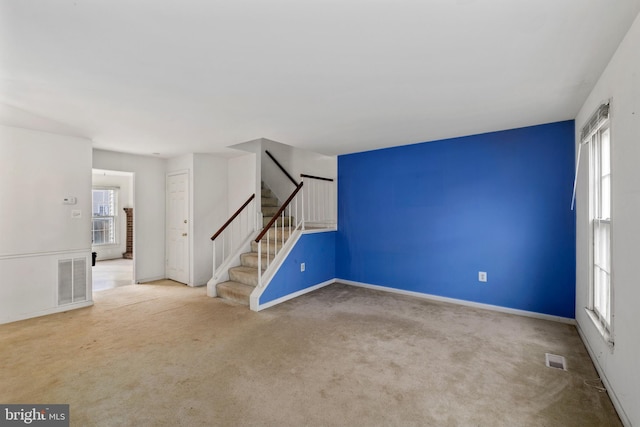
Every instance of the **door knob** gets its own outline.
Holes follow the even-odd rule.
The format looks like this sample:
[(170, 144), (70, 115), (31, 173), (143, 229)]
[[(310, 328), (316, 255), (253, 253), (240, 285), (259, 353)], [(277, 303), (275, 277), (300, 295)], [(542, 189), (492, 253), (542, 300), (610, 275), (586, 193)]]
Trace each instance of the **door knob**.
[(187, 233), (182, 233), (182, 236), (187, 236)]

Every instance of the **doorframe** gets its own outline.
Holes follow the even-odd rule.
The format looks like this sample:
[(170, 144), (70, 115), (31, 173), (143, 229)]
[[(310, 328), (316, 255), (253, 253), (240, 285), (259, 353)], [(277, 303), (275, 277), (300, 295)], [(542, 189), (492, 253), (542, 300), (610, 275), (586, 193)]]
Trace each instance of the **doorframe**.
[[(133, 250), (132, 271), (131, 284), (135, 285), (139, 284), (136, 274), (137, 268), (137, 228), (137, 221), (136, 190), (136, 172), (124, 170), (111, 169), (97, 168), (92, 165), (92, 174), (91, 183), (93, 189), (93, 175), (95, 171), (102, 171), (108, 173), (112, 173), (115, 175), (125, 176), (129, 178), (129, 184), (130, 188), (133, 212), (134, 212), (133, 219)], [(123, 230), (120, 230), (120, 238), (126, 238), (126, 234), (123, 235)], [(92, 287), (92, 294), (93, 292), (93, 276), (91, 277)], [(125, 227), (124, 233), (126, 233), (126, 225)], [(122, 207), (118, 206), (119, 210)]]
[(170, 177), (183, 174), (187, 175), (187, 195), (189, 199), (187, 205), (188, 234), (187, 251), (187, 266), (188, 272), (186, 285), (193, 287), (193, 272), (192, 247), (193, 225), (192, 216), (193, 208), (192, 179), (192, 174), (191, 169), (187, 168), (188, 169), (181, 169), (169, 172), (166, 173), (165, 184), (165, 275), (168, 279), (168, 261), (169, 231), (169, 205), (170, 201), (169, 194), (169, 181)]

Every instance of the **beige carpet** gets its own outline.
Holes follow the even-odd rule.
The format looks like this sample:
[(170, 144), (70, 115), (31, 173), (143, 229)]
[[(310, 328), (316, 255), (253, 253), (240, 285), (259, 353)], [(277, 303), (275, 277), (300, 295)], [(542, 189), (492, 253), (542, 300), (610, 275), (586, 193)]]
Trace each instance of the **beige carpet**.
[[(0, 403), (70, 403), (72, 426), (465, 426), (612, 426), (621, 425), (606, 394), (584, 383), (597, 375), (573, 326), (439, 303), (336, 284), (257, 314), (244, 307), (205, 296), (205, 288), (191, 288), (167, 281), (117, 288), (96, 293), (94, 307), (0, 326)], [(543, 361), (546, 351), (567, 357), (568, 371), (546, 368)]]

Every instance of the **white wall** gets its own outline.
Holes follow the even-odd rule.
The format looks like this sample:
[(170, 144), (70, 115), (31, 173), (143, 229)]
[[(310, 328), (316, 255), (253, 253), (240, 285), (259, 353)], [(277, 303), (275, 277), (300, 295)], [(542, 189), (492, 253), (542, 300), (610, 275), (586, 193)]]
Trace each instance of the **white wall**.
[(640, 15), (624, 39), (576, 118), (576, 141), (579, 141), (579, 134), (586, 121), (601, 103), (611, 99), (612, 197), (612, 233), (613, 303), (613, 328), (615, 347), (611, 350), (596, 329), (584, 309), (588, 304), (589, 274), (589, 218), (588, 195), (588, 154), (582, 149), (581, 167), (578, 184), (577, 205), (577, 269), (576, 318), (579, 328), (594, 359), (609, 385), (609, 390), (624, 422), (628, 425), (640, 426), (640, 341), (638, 329), (640, 322), (640, 288), (638, 281), (640, 270), (638, 245), (640, 240)]
[[(228, 195), (229, 205), (228, 216), (232, 215), (247, 199), (250, 195), (256, 192), (257, 174), (256, 153), (249, 153), (228, 160)], [(261, 197), (257, 193), (255, 197)]]
[(165, 194), (166, 160), (149, 156), (144, 156), (100, 150), (93, 150), (93, 168), (134, 173), (134, 246), (135, 282), (144, 282), (164, 278), (165, 274)]
[(193, 254), (192, 258), (193, 266), (193, 283), (197, 286), (205, 285), (212, 276), (213, 263), (212, 258), (212, 252), (213, 244), (210, 238), (215, 232), (228, 218), (228, 163), (227, 159), (205, 154), (194, 154), (193, 182), (194, 193), (194, 210), (193, 221), (194, 231), (192, 235)]
[[(91, 295), (89, 291), (87, 303), (57, 306), (57, 260), (72, 258), (86, 258), (89, 284), (91, 277), (91, 163), (92, 153), (90, 140), (0, 125), (0, 169), (2, 173), (0, 186), (0, 323), (31, 317), (91, 304)], [(76, 197), (76, 205), (65, 205), (62, 200), (66, 197)]]
[[(253, 188), (247, 196), (252, 193), (255, 193), (258, 201), (260, 201), (261, 195), (262, 163), (261, 155), (262, 151), (263, 139), (257, 139), (229, 147), (231, 148), (249, 153), (253, 156), (250, 161), (248, 158), (244, 160), (237, 160), (240, 164), (240, 165), (248, 168), (251, 167), (250, 163), (253, 162), (254, 183)], [(230, 208), (233, 209), (231, 206), (236, 205), (241, 206), (242, 202), (240, 201), (244, 196), (234, 200), (230, 199)], [(231, 183), (236, 181), (237, 176), (229, 177)], [(235, 172), (231, 172), (231, 168), (229, 173), (237, 173)], [(242, 188), (239, 189), (242, 193)]]
[(122, 258), (122, 254), (126, 251), (126, 215), (123, 208), (133, 208), (133, 194), (132, 189), (133, 183), (133, 179), (132, 175), (115, 174), (109, 171), (104, 171), (94, 170), (92, 174), (92, 186), (115, 187), (119, 188), (117, 206), (117, 243), (112, 245), (92, 245), (92, 250), (97, 253), (97, 261), (104, 260)]

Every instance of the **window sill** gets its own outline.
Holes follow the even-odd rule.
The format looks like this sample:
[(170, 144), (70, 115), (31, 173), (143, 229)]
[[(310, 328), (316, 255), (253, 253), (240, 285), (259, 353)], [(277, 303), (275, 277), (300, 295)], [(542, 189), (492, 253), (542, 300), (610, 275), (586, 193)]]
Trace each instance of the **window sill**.
[(604, 328), (597, 316), (593, 311), (588, 308), (584, 308), (587, 314), (591, 320), (598, 331), (600, 335), (609, 348), (612, 353), (614, 348), (614, 343), (612, 335)]

